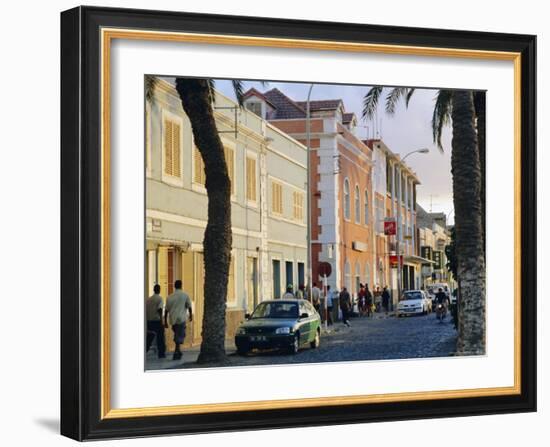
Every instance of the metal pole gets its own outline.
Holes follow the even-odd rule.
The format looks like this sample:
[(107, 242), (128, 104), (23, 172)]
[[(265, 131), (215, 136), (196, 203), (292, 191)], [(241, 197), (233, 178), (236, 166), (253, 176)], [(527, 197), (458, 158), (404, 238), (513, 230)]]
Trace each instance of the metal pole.
[(397, 281), (397, 299), (395, 311), (395, 315), (398, 316), (398, 306), (401, 294), (402, 288), (402, 266), (400, 254), (401, 225), (401, 211), (402, 189), (402, 185), (401, 170), (398, 164), (397, 174), (398, 172), (398, 193), (397, 216), (396, 243), (396, 248), (397, 260), (398, 264), (397, 271), (398, 276)]
[(308, 287), (309, 291), (308, 296), (310, 302), (312, 302), (311, 289), (312, 291), (312, 264), (311, 229), (312, 222), (311, 209), (311, 200), (312, 196), (311, 191), (311, 184), (310, 179), (311, 153), (310, 122), (310, 98), (314, 84), (311, 84), (309, 88), (306, 104), (306, 135), (307, 157), (307, 167), (306, 171), (307, 185), (307, 249), (308, 271)]

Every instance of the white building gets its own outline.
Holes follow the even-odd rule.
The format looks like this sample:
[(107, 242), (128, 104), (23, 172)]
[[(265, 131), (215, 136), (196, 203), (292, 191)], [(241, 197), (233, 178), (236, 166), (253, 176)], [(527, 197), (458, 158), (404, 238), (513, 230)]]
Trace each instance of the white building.
[[(233, 243), (227, 301), (227, 336), (231, 338), (244, 313), (251, 310), (259, 301), (281, 296), (287, 284), (291, 284), (296, 288), (305, 282), (307, 251), (306, 207), (306, 147), (249, 111), (238, 108), (238, 104), (216, 92), (215, 117), (225, 151), (232, 187), (232, 219)], [(202, 244), (207, 218), (207, 198), (203, 162), (198, 150), (194, 146), (190, 123), (182, 108), (179, 97), (172, 84), (162, 79), (157, 83), (153, 97), (146, 106), (146, 295), (151, 295), (154, 284), (161, 284), (161, 294), (164, 298), (173, 291), (173, 284), (176, 279), (183, 280), (183, 288), (191, 297), (195, 310), (195, 318), (186, 341), (195, 344), (200, 342), (203, 308), (203, 265)]]

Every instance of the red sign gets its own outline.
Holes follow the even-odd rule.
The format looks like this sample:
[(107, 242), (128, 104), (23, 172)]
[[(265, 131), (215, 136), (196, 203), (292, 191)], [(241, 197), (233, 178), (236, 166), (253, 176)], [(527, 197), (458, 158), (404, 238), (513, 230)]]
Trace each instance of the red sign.
[(398, 266), (398, 262), (400, 262), (402, 266), (403, 264), (403, 255), (390, 255), (389, 258), (390, 267), (393, 268), (397, 268)]
[(389, 220), (385, 220), (384, 223), (384, 234), (387, 235), (396, 235), (397, 226), (396, 221), (395, 219), (391, 219)]
[(332, 270), (331, 264), (327, 262), (321, 262), (319, 265), (319, 275), (323, 277), (326, 276), (326, 277), (330, 277)]

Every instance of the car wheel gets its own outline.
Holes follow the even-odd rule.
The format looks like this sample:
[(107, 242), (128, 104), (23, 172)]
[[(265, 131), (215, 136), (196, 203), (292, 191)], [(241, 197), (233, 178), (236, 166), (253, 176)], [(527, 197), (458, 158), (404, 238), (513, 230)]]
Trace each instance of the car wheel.
[(240, 347), (238, 348), (237, 349), (237, 354), (240, 356), (246, 356), (248, 353), (248, 349), (247, 349)]
[(310, 347), (313, 349), (315, 349), (319, 347), (320, 343), (320, 332), (319, 328), (316, 332), (316, 334), (314, 339), (311, 343), (310, 341)]
[(298, 353), (300, 345), (300, 337), (299, 333), (296, 333), (296, 334), (291, 345), (289, 347), (289, 353), (294, 355)]

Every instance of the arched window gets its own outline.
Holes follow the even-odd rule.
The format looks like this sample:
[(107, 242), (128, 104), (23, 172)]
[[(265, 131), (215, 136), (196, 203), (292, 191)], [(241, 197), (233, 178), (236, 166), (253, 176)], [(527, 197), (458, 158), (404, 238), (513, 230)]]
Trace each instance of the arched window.
[(355, 185), (355, 211), (354, 209), (355, 216), (355, 222), (360, 224), (361, 220), (360, 201), (360, 197), (359, 186)]
[(347, 259), (345, 263), (344, 274), (344, 284), (350, 294), (352, 293), (351, 286), (351, 267), (350, 263)]
[(367, 225), (369, 224), (369, 197), (368, 190), (365, 190), (364, 197), (364, 224)]
[(371, 284), (370, 266), (369, 263), (366, 263), (365, 266), (365, 283), (368, 284), (370, 289), (373, 289), (373, 284)]
[(360, 285), (361, 281), (360, 277), (361, 275), (361, 269), (360, 262), (358, 261), (356, 262), (355, 273), (355, 293), (358, 293), (360, 289)]
[(349, 180), (346, 178), (344, 181), (344, 215), (345, 219), (350, 220), (350, 187)]

